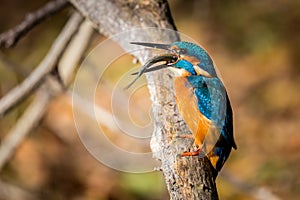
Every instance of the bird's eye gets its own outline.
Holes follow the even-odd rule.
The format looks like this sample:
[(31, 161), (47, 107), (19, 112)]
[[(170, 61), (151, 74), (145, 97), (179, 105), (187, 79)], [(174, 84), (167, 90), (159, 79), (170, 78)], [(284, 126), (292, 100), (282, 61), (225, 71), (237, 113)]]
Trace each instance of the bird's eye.
[(177, 55), (173, 55), (172, 60), (171, 62), (174, 63), (176, 63), (178, 59)]

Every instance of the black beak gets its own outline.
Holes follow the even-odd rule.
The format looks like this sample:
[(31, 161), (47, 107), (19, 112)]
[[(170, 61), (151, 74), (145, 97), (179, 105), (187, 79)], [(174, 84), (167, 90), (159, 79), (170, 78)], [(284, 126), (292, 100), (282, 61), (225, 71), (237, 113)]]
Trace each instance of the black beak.
[[(158, 56), (157, 56), (149, 60), (143, 65), (141, 69), (138, 73), (134, 73), (134, 75), (137, 74), (137, 76), (130, 84), (125, 87), (125, 89), (127, 89), (133, 85), (142, 75), (143, 74), (149, 72), (154, 71), (165, 68), (177, 62), (178, 58), (178, 56), (174, 54), (166, 54)], [(150, 67), (159, 62), (164, 62), (163, 64), (155, 66), (151, 68)], [(149, 44), (148, 42), (147, 44)]]
[(170, 47), (172, 47), (168, 44), (160, 44), (152, 43), (136, 42), (131, 42), (131, 44), (139, 45), (153, 48), (168, 50), (170, 50)]

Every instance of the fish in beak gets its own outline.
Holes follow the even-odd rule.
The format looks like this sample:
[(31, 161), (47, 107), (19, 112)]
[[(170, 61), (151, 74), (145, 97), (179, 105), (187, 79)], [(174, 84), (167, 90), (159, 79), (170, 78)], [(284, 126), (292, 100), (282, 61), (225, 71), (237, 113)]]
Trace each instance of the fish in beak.
[[(173, 64), (177, 62), (179, 58), (178, 55), (174, 54), (164, 54), (162, 55), (156, 56), (151, 59), (148, 60), (142, 67), (140, 71), (132, 74), (133, 75), (137, 75), (137, 77), (128, 85), (124, 88), (127, 89), (129, 88), (145, 73), (154, 71), (168, 67)], [(163, 44), (145, 43), (135, 42), (130, 43), (144, 46), (149, 47), (162, 49), (169, 50), (170, 46), (171, 45)], [(155, 65), (155, 64), (163, 62), (165, 62), (159, 65)]]

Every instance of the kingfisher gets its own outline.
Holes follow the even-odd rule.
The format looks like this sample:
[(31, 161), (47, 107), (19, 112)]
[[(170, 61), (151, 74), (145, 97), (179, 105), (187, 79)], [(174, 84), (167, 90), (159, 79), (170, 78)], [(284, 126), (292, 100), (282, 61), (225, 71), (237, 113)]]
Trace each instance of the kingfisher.
[(183, 152), (180, 156), (189, 156), (206, 155), (217, 173), (220, 171), (230, 154), (232, 148), (237, 149), (233, 134), (233, 115), (231, 105), (224, 85), (218, 76), (215, 69), (213, 61), (205, 49), (191, 42), (178, 41), (170, 44), (162, 44), (138, 42), (133, 42), (130, 44), (140, 45), (148, 47), (166, 50), (166, 54), (156, 56), (146, 62), (138, 73), (133, 73), (138, 76), (126, 87), (130, 87), (142, 74), (155, 71), (164, 68), (168, 68), (174, 72), (174, 93), (178, 110), (189, 129), (192, 134), (183, 134), (178, 136), (182, 138), (193, 138), (196, 149), (195, 151)]

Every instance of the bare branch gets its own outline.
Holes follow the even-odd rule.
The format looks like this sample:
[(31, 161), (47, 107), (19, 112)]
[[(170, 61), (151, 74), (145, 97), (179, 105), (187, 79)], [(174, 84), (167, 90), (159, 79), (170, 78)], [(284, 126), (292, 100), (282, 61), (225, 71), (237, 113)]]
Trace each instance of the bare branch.
[(24, 138), (40, 120), (42, 117), (46, 109), (51, 95), (49, 92), (45, 91), (39, 91), (37, 95), (33, 101), (24, 113), (17, 123), (4, 139), (1, 144), (0, 149), (0, 169), (2, 169), (4, 165), (14, 152), (16, 148), (20, 145)]
[[(45, 80), (37, 92), (35, 98), (18, 121), (14, 128), (9, 132), (2, 142), (0, 148), (0, 171), (4, 165), (13, 154), (15, 150), (20, 144), (26, 136), (39, 122), (43, 116), (47, 108), (48, 104), (52, 98), (62, 92), (63, 84), (56, 79), (52, 75), (45, 77)], [(74, 14), (66, 25), (65, 28), (55, 42), (61, 42), (67, 45), (60, 37), (64, 38), (67, 35), (72, 38), (72, 34), (66, 34), (67, 30), (71, 33), (77, 29), (80, 24), (82, 18), (78, 14)], [(79, 40), (75, 38), (80, 38), (86, 40), (84, 41), (89, 41), (91, 34), (86, 34), (87, 32), (91, 32), (92, 27), (87, 25), (84, 23), (81, 27), (77, 37), (73, 38), (75, 42), (71, 42), (73, 48), (82, 48), (79, 51), (83, 53), (83, 51), (87, 46), (87, 42), (83, 43), (86, 45), (77, 45)], [(68, 77), (72, 75), (73, 71), (69, 69), (69, 75), (65, 75)], [(71, 59), (74, 59), (78, 61), (80, 59), (68, 57)], [(60, 65), (61, 68), (68, 67), (64, 65)], [(75, 66), (79, 63), (72, 62)], [(51, 54), (51, 50), (46, 57)], [(75, 26), (75, 28), (71, 28), (70, 26)], [(80, 58), (82, 55), (77, 54)], [(75, 70), (72, 66), (71, 69)], [(66, 39), (70, 41), (70, 38)], [(84, 35), (85, 37), (81, 36)]]
[(68, 4), (68, 0), (55, 0), (49, 2), (37, 11), (27, 14), (25, 18), (20, 24), (13, 28), (5, 32), (0, 35), (0, 48), (3, 47), (8, 48), (14, 46), (19, 40), (22, 37), (38, 24), (50, 16), (62, 9)]
[(94, 30), (90, 21), (89, 20), (85, 20), (80, 27), (78, 33), (72, 40), (66, 49), (58, 64), (58, 67), (59, 75), (63, 82), (66, 87), (71, 81), (74, 75), (73, 73), (82, 57), (82, 55), (87, 47), (90, 38)]
[(0, 99), (0, 118), (10, 109), (23, 99), (28, 96), (28, 95), (41, 81), (46, 75), (54, 69), (62, 53), (66, 47), (71, 38), (77, 30), (79, 25), (83, 18), (77, 13), (75, 13), (68, 22), (56, 40), (51, 47), (47, 55), (33, 72), (19, 85), (14, 88), (10, 91), (5, 96)]

